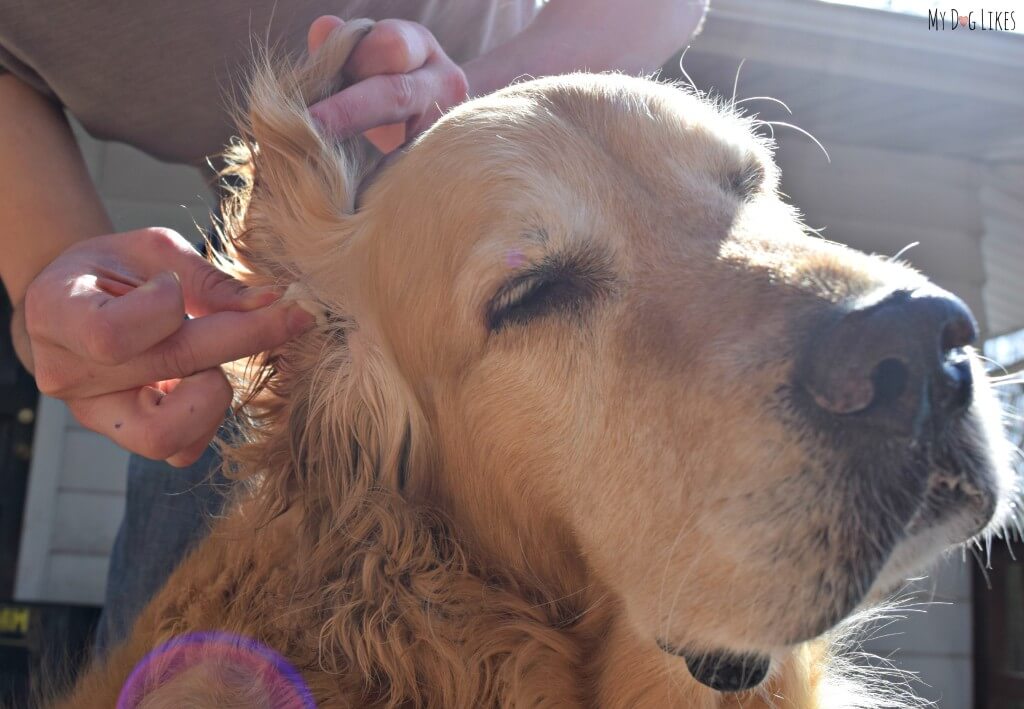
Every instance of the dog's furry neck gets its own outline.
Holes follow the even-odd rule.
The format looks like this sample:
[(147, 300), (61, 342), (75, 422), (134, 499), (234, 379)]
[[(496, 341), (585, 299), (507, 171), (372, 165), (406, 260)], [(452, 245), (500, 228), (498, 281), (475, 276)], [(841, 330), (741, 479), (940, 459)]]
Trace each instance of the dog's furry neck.
[[(371, 706), (435, 705), (440, 706), (648, 706), (727, 707), (742, 698), (717, 694), (691, 680), (680, 659), (670, 657), (626, 627), (620, 602), (588, 572), (569, 536), (553, 524), (546, 534), (533, 529), (531, 548), (515, 530), (515, 520), (491, 517), (485, 533), (478, 527), (483, 521), (452, 509), (433, 484), (430, 494), (369, 483), (348, 489), (341, 508), (320, 502), (298, 504), (278, 515), (269, 527), (244, 508), (272, 502), (258, 492), (233, 515), (224, 533), (235, 541), (246, 538), (252, 554), (260, 553), (260, 535), (284, 533), (295, 537), (289, 544), (273, 543), (296, 551), (289, 559), (289, 605), (299, 613), (287, 626), (304, 635), (273, 638), (274, 647), (317, 647), (317, 654), (303, 659), (300, 669), (314, 671), (313, 688), (324, 679), (323, 697), (337, 696), (340, 683), (345, 696), (358, 696)], [(812, 707), (809, 661), (789, 663), (771, 685), (785, 684), (785, 696), (805, 698), (792, 706)], [(744, 707), (761, 707), (757, 692), (742, 697)], [(315, 643), (303, 636), (314, 626)], [(412, 473), (412, 479), (444, 479)], [(275, 457), (268, 448), (263, 459)]]
[(613, 605), (586, 588), (570, 594), (531, 573), (481, 561), (466, 545), (443, 513), (421, 502), (411, 502), (396, 492), (370, 488), (352, 497), (344, 510), (308, 509), (287, 511), (271, 524), (288, 526), (296, 538), (293, 548), (304, 552), (294, 565), (293, 606), (317, 609), (311, 615), (320, 619), (318, 666), (331, 675), (346, 677), (355, 695), (374, 698), (381, 706), (401, 706), (407, 703), (444, 706), (530, 705), (548, 698), (566, 706), (588, 704), (582, 676), (590, 675), (594, 649), (608, 632)]
[[(284, 605), (288, 624), (259, 628), (259, 635), (275, 648), (306, 648), (305, 654), (291, 658), (312, 680), (318, 698), (359, 697), (369, 706), (630, 706), (755, 707), (772, 692), (783, 691), (797, 707), (816, 707), (812, 661), (788, 661), (762, 689), (732, 697), (711, 691), (691, 678), (682, 659), (662, 653), (652, 638), (641, 637), (629, 625), (620, 601), (589, 569), (571, 533), (554, 516), (528, 504), (503, 505), (494, 500), (515, 499), (513, 491), (492, 492), (492, 504), (459, 487), (459, 466), (442, 463), (407, 440), (417, 434), (411, 409), (388, 386), (364, 389), (364, 397), (397, 396), (385, 405), (340, 407), (299, 365), (310, 350), (305, 347), (270, 364), (248, 409), (256, 419), (243, 427), (250, 441), (225, 452), (236, 476), (256, 481), (251, 496), (226, 523), (226, 534), (233, 539), (223, 553), (250, 555), (222, 566), (235, 567), (265, 594), (267, 576), (277, 576), (279, 589), (271, 605)], [(285, 568), (267, 567), (259, 554), (267, 547), (290, 549)], [(406, 412), (404, 419), (370, 421), (367, 412)], [(288, 540), (259, 541), (266, 534), (287, 534)], [(478, 474), (475, 481), (495, 481), (502, 477)], [(421, 440), (432, 440), (433, 434), (420, 430)]]

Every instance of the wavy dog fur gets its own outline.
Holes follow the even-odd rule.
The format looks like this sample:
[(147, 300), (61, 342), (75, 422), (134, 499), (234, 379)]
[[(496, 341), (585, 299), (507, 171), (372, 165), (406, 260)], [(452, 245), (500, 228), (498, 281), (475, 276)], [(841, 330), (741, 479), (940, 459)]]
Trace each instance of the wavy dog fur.
[[(355, 206), (379, 158), (361, 139), (337, 141), (321, 133), (305, 107), (339, 88), (340, 68), (371, 22), (351, 21), (335, 32), (316, 56), (301, 65), (264, 60), (252, 80), (241, 140), (229, 151), (230, 171), (243, 182), (225, 206), (223, 267), (255, 286), (297, 282), (328, 314), (320, 326), (279, 350), (251, 361), (239, 380), (244, 389), (240, 439), (224, 449), (228, 474), (247, 483), (229, 512), (183, 564), (139, 618), (129, 639), (89, 672), (63, 707), (112, 707), (132, 668), (154, 647), (187, 631), (217, 629), (258, 640), (281, 653), (303, 675), (320, 707), (556, 707), (825, 708), (909, 705), (885, 689), (864, 693), (850, 677), (830, 675), (841, 664), (829, 655), (837, 636), (794, 645), (773, 655), (772, 672), (759, 689), (723, 695), (693, 680), (681, 662), (635, 632), (622, 599), (600, 580), (576, 548), (576, 534), (560, 521), (541, 517), (515, 493), (493, 492), (520, 524), (507, 528), (495, 522), (494, 538), (484, 543), (465, 521), (466, 505), (457, 501), (436, 425), (443, 412), (436, 403), (428, 410), (405, 372), (424, 368), (392, 347), (397, 337), (381, 304), (403, 285), (372, 278), (395, 255), (366, 248), (379, 229)], [(168, 679), (157, 671), (142, 706), (274, 706), (259, 679), (214, 663)], [(826, 260), (833, 280), (847, 252), (831, 252)], [(482, 496), (503, 482), (484, 480)], [(748, 125), (737, 123), (726, 128), (749, 132)], [(514, 446), (519, 429), (507, 424)]]

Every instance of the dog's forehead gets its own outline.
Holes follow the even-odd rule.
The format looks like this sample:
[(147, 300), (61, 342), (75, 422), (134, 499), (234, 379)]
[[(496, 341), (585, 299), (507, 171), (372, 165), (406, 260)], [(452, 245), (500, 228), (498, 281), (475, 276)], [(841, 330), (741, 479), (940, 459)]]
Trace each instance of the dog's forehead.
[[(394, 237), (403, 239), (403, 253), (412, 253), (426, 241), (450, 272), (466, 271), (474, 289), (479, 286), (481, 273), (493, 271), (499, 279), (519, 260), (564, 248), (580, 241), (601, 241), (609, 249), (631, 251), (641, 244), (627, 238), (657, 221), (659, 225), (678, 218), (680, 210), (699, 202), (701, 218), (733, 211), (743, 196), (729, 193), (750, 167), (770, 175), (774, 168), (767, 145), (752, 134), (748, 123), (704, 100), (673, 86), (620, 75), (574, 75), (525, 82), (464, 104), (452, 110), (414, 144), (393, 168), (376, 196), (374, 213), (389, 226), (378, 231), (380, 246)], [(414, 232), (422, 235), (411, 250), (406, 234)], [(541, 245), (529, 237), (543, 233), (551, 238)], [(421, 264), (415, 272), (427, 274)]]
[(526, 159), (535, 158), (535, 151), (572, 158), (582, 139), (588, 140), (620, 165), (663, 169), (672, 163), (695, 171), (704, 169), (716, 173), (742, 171), (755, 163), (763, 165), (772, 161), (770, 142), (752, 132), (753, 122), (721, 105), (672, 84), (614, 74), (577, 74), (522, 83), (465, 105), (459, 118), (472, 125), (474, 130), (492, 131), (497, 140), (515, 141)]

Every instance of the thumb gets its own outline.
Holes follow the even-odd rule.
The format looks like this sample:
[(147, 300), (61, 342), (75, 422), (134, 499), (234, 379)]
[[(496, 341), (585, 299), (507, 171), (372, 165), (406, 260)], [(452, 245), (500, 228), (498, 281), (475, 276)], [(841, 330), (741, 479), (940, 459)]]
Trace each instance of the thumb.
[(247, 311), (263, 307), (277, 300), (283, 291), (272, 287), (250, 287), (217, 268), (195, 253), (185, 253), (172, 265), (180, 280), (184, 298), (186, 312), (193, 317), (199, 317), (213, 313), (225, 311)]
[(345, 24), (341, 18), (331, 15), (324, 15), (314, 20), (309, 29), (307, 39), (308, 47), (308, 51), (311, 56), (315, 54), (334, 30)]

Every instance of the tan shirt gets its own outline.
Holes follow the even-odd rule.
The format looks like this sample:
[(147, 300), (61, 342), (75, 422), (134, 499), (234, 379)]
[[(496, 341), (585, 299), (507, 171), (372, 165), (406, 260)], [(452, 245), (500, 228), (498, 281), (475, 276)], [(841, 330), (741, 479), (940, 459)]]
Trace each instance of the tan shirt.
[(343, 17), (400, 18), (414, 20), (428, 26), (454, 61), (463, 63), (518, 33), (531, 20), (536, 9), (536, 0), (149, 0), (0, 0), (0, 71), (7, 70), (66, 107), (91, 134), (101, 139), (123, 141), (166, 161), (199, 164), (209, 155), (220, 151), (233, 131), (225, 98), (242, 85), (255, 48), (263, 43), (287, 53), (304, 53), (308, 26), (318, 15), (335, 14)]

